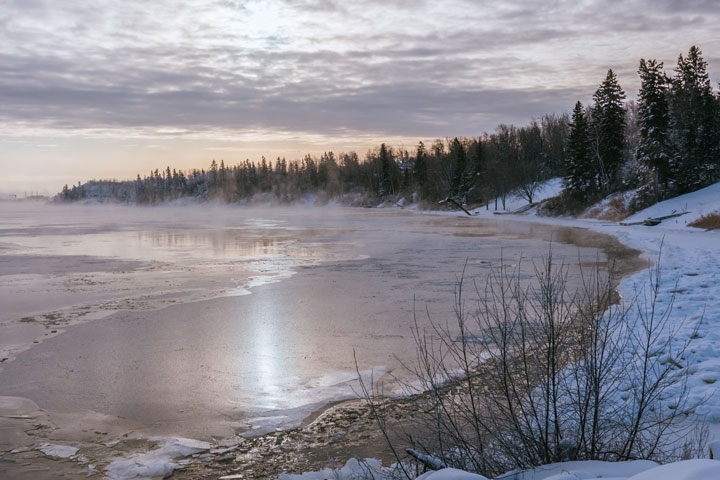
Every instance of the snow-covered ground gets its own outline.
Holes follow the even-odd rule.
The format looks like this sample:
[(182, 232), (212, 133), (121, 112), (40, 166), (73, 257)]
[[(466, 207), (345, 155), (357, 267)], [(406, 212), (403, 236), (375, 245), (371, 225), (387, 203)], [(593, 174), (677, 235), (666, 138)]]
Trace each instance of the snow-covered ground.
[[(642, 225), (623, 226), (618, 223), (588, 219), (556, 218), (538, 217), (533, 210), (527, 214), (508, 217), (514, 220), (539, 222), (581, 227), (614, 235), (624, 244), (643, 251), (643, 256), (652, 262), (660, 262), (661, 271), (660, 288), (660, 302), (665, 305), (674, 300), (670, 322), (681, 327), (676, 336), (678, 344), (691, 338), (690, 349), (692, 364), (689, 385), (689, 400), (703, 402), (696, 410), (698, 417), (709, 424), (711, 440), (720, 438), (720, 338), (720, 240), (720, 231), (706, 231), (686, 225), (706, 214), (720, 211), (720, 182), (704, 189), (656, 204), (625, 219), (622, 223), (631, 223), (687, 211), (683, 216), (666, 220), (654, 227)], [(693, 480), (720, 479), (720, 462), (709, 460), (693, 460), (651, 468), (641, 473), (625, 472), (587, 471), (588, 461), (576, 466), (561, 464), (549, 472), (545, 468), (524, 476), (506, 477), (521, 480), (570, 480), (584, 478), (610, 478), (638, 480)], [(624, 299), (632, 298), (648, 284), (648, 270), (644, 270), (623, 280), (619, 288)], [(538, 194), (537, 201), (558, 194), (562, 184), (554, 179)], [(478, 210), (478, 216), (492, 215), (492, 211)], [(423, 480), (440, 480), (444, 477), (430, 475)]]
[[(662, 465), (646, 460), (623, 462), (582, 461), (565, 462), (547, 465), (530, 470), (509, 472), (498, 477), (494, 480), (588, 480), (593, 479), (614, 480), (713, 480), (720, 479), (720, 460), (696, 459)], [(377, 460), (369, 459), (362, 461), (351, 459), (343, 467), (336, 469), (327, 469), (317, 472), (307, 472), (300, 475), (280, 475), (279, 480), (362, 480), (366, 479), (389, 480), (396, 478), (394, 468), (383, 468)], [(420, 476), (415, 480), (488, 480), (487, 477), (451, 468), (428, 472)]]
[(686, 230), (686, 225), (706, 214), (720, 212), (720, 183), (717, 183), (701, 190), (658, 203), (646, 209), (631, 216), (623, 221), (628, 222), (640, 221), (650, 218), (661, 217), (675, 213), (688, 212), (682, 216), (664, 221), (661, 225), (664, 229), (679, 230)]
[[(709, 423), (712, 436), (720, 438), (720, 339), (720, 237), (720, 231), (706, 231), (686, 225), (705, 214), (720, 211), (720, 182), (704, 189), (667, 200), (636, 213), (621, 222), (631, 223), (687, 211), (681, 216), (669, 219), (654, 227), (639, 225), (624, 226), (619, 223), (589, 219), (543, 217), (537, 215), (534, 209), (524, 214), (499, 217), (515, 221), (528, 221), (586, 228), (616, 236), (623, 244), (643, 251), (644, 258), (653, 263), (660, 262), (661, 273), (660, 286), (660, 304), (665, 305), (674, 302), (670, 323), (681, 327), (675, 338), (678, 344), (693, 337), (690, 348), (694, 364), (689, 385), (689, 402), (703, 401), (696, 413)], [(649, 284), (649, 271), (644, 270), (623, 280), (619, 289), (624, 299), (631, 299)], [(539, 201), (557, 194), (563, 189), (559, 179), (553, 179), (540, 189), (535, 200)], [(512, 198), (508, 203), (508, 210), (521, 206), (524, 199)], [(493, 210), (477, 209), (474, 213), (481, 217), (493, 217)]]

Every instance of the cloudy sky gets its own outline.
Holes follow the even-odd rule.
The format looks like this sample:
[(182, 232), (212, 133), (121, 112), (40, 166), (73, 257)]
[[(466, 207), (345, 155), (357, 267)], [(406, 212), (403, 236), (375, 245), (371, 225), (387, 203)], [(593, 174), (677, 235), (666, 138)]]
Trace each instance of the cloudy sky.
[(715, 84), (720, 76), (720, 8), (715, 0), (520, 0), (516, 1), (332, 0), (0, 0), (0, 191), (56, 191), (64, 184), (92, 178), (128, 178), (168, 164), (178, 168), (205, 167), (214, 159), (233, 163), (249, 158), (285, 156), (290, 159), (326, 150), (363, 152), (381, 142), (412, 147), (418, 141), (457, 135), (472, 136), (493, 130), (498, 123), (522, 123), (545, 112), (568, 112), (577, 99), (587, 101), (611, 66), (632, 98), (638, 86), (636, 68), (640, 57), (662, 59), (671, 70), (678, 55), (697, 43), (703, 50)]

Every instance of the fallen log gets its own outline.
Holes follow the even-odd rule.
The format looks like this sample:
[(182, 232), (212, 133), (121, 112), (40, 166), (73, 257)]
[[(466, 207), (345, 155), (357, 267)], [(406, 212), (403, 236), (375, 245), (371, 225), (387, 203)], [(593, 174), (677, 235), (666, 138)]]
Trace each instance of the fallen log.
[(520, 214), (525, 212), (536, 206), (539, 203), (531, 203), (529, 204), (512, 211), (498, 211), (492, 212), (496, 215)]
[(687, 211), (678, 213), (673, 212), (669, 215), (659, 217), (651, 218), (636, 222), (620, 222), (619, 225), (624, 226), (642, 225), (649, 226), (655, 226), (659, 224), (664, 220), (681, 216), (690, 212)]
[(447, 199), (438, 202), (438, 204), (449, 203), (450, 203), (456, 206), (465, 212), (467, 215), (472, 216), (472, 214), (460, 204), (460, 203), (449, 197), (445, 198)]
[(411, 448), (407, 448), (406, 451), (409, 455), (413, 457), (419, 461), (429, 469), (435, 471), (447, 468), (447, 466), (445, 462), (438, 458), (433, 456), (423, 454)]

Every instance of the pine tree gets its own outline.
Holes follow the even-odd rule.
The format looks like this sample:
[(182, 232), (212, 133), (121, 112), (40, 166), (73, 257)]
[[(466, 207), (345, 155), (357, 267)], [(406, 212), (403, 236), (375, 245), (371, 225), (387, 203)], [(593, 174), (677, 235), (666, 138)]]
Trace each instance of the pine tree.
[(424, 144), (421, 140), (418, 144), (414, 164), (414, 176), (416, 183), (416, 185), (421, 195), (424, 197), (427, 191), (427, 155)]
[(665, 190), (670, 177), (669, 148), (668, 144), (669, 116), (667, 96), (668, 92), (668, 80), (663, 70), (663, 63), (652, 59), (647, 61), (641, 59), (638, 72), (641, 79), (641, 86), (638, 97), (638, 119), (640, 126), (640, 142), (637, 153), (637, 158), (641, 165), (650, 172), (651, 176), (650, 180), (654, 183), (655, 189), (656, 201), (660, 200), (661, 194), (660, 190)]
[(380, 148), (379, 157), (381, 168), (381, 174), (380, 193), (386, 195), (395, 193), (395, 190), (393, 182), (393, 165), (394, 161), (385, 144), (383, 143)]
[(227, 186), (228, 170), (225, 164), (223, 158), (221, 160), (218, 172), (218, 182), (221, 196), (225, 194), (225, 190)]
[(479, 202), (483, 201), (485, 195), (483, 182), (487, 168), (483, 145), (481, 137), (472, 140), (468, 148), (468, 171), (467, 175), (468, 193), (468, 201)]
[(409, 152), (405, 149), (399, 150), (398, 159), (401, 166), (402, 180), (402, 191), (406, 193), (410, 191), (411, 187), (412, 179), (412, 171), (410, 168)]
[(218, 184), (218, 167), (216, 162), (213, 158), (210, 168), (209, 173), (208, 195), (211, 199), (215, 196)]
[(164, 198), (165, 200), (169, 199), (172, 191), (172, 174), (171, 170), (169, 166), (167, 166), (164, 175)]
[(669, 110), (670, 114), (670, 141), (672, 146), (671, 169), (675, 182), (676, 193), (681, 194), (696, 190), (716, 181), (720, 174), (720, 167), (717, 160), (720, 153), (720, 132), (718, 126), (718, 102), (714, 95), (707, 71), (707, 64), (702, 57), (702, 51), (694, 45), (689, 51), (687, 57), (680, 55), (670, 90)]
[(460, 196), (464, 195), (466, 190), (465, 180), (466, 160), (466, 153), (464, 147), (456, 136), (451, 143), (450, 148), (450, 158), (453, 165), (452, 191), (453, 195)]
[(474, 138), (471, 143), (468, 150), (468, 155), (470, 162), (469, 168), (470, 168), (473, 177), (477, 177), (481, 175), (485, 169), (485, 160), (483, 150), (482, 138)]
[(573, 196), (585, 201), (597, 188), (597, 172), (591, 149), (590, 134), (588, 122), (583, 105), (578, 101), (574, 107), (568, 140), (565, 170), (566, 174), (564, 179), (565, 189)]
[(615, 73), (609, 69), (606, 78), (601, 84), (593, 97), (595, 103), (592, 112), (592, 127), (594, 134), (595, 146), (595, 154), (599, 176), (599, 186), (601, 190), (607, 193), (618, 187), (620, 183), (620, 171), (624, 155), (625, 145), (625, 111), (623, 103), (625, 95), (617, 80)]

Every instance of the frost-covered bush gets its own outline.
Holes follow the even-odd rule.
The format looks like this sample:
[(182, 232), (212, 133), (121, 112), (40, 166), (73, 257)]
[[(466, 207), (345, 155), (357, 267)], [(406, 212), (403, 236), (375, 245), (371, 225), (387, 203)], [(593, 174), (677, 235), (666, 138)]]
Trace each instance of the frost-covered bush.
[[(431, 321), (429, 331), (416, 326), (417, 364), (410, 368), (414, 378), (407, 388), (417, 401), (413, 421), (399, 427), (408, 446), (436, 457), (447, 465), (493, 476), (506, 471), (568, 460), (616, 460), (647, 459), (663, 461), (692, 456), (694, 444), (686, 439), (695, 427), (689, 416), (697, 405), (689, 403), (686, 386), (689, 369), (688, 343), (674, 340), (675, 334), (683, 326), (669, 321), (673, 302), (658, 303), (660, 268), (652, 269), (647, 288), (621, 303), (617, 302), (614, 274), (602, 271), (599, 261), (584, 277), (580, 289), (570, 289), (566, 266), (554, 264), (551, 256), (534, 267), (534, 277), (528, 286), (518, 268), (511, 269), (504, 265), (492, 270), (482, 290), (476, 285), (472, 302), (465, 301), (465, 281), (458, 282), (454, 323)], [(373, 408), (382, 427), (393, 427), (382, 419), (381, 408)], [(367, 400), (377, 406), (377, 399), (368, 393)]]

